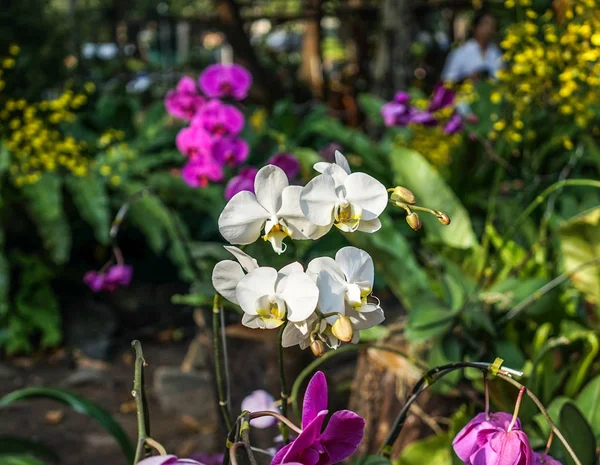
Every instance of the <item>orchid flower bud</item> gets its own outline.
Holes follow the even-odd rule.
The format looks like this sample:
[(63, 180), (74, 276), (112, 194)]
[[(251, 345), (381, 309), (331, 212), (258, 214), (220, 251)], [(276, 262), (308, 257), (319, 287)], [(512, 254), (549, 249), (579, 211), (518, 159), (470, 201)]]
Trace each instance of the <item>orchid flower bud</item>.
[(440, 212), (440, 215), (437, 217), (438, 221), (444, 225), (448, 225), (451, 223), (451, 219), (450, 218), (447, 214)]
[(316, 339), (311, 342), (310, 347), (310, 348), (312, 352), (316, 357), (320, 357), (324, 354), (325, 350), (325, 346), (322, 341)]
[(408, 224), (413, 230), (417, 231), (422, 228), (422, 223), (420, 218), (417, 213), (413, 212), (412, 212), (407, 215), (406, 220)]
[(343, 342), (349, 342), (352, 340), (354, 331), (351, 322), (349, 318), (345, 316), (340, 316), (335, 322), (332, 326), (332, 332), (334, 336)]
[(402, 202), (410, 205), (414, 205), (416, 201), (415, 196), (410, 190), (406, 188), (401, 186), (396, 186), (391, 195), (391, 200), (396, 201)]

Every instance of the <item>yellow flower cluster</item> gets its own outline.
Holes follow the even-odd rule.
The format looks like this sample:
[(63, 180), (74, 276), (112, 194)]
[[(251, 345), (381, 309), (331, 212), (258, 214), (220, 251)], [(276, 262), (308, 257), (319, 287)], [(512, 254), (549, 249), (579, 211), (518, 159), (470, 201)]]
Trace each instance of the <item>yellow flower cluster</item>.
[(72, 121), (74, 117), (74, 111), (80, 109), (87, 101), (87, 95), (82, 93), (76, 94), (70, 89), (54, 99), (31, 103), (22, 99), (8, 99), (0, 111), (0, 124), (8, 129), (5, 144), (12, 156), (9, 171), (16, 186), (20, 186), (37, 182), (43, 173), (63, 168), (79, 177), (88, 173), (89, 161), (87, 144), (62, 133), (58, 127), (60, 123)]
[(5, 88), (4, 71), (14, 68), (16, 62), (16, 58), (20, 52), (20, 48), (17, 44), (13, 44), (9, 46), (9, 52), (8, 56), (4, 57), (0, 57), (0, 92)]
[(119, 130), (109, 129), (100, 136), (97, 142), (97, 148), (105, 150), (98, 155), (93, 164), (93, 169), (106, 179), (111, 185), (116, 186), (120, 185), (123, 179), (127, 174), (129, 166), (129, 162), (135, 158), (135, 153), (131, 147), (123, 141), (125, 138), (125, 133)]
[(455, 149), (462, 141), (462, 135), (459, 133), (448, 135), (443, 130), (443, 126), (429, 127), (415, 125), (412, 129), (412, 136), (409, 143), (409, 147), (418, 152), (428, 159), (433, 166), (441, 167), (449, 165), (452, 159), (452, 154)]
[[(554, 8), (541, 15), (530, 9), (526, 9), (522, 20), (511, 25), (508, 29), (501, 45), (504, 50), (504, 68), (498, 73), (499, 83), (497, 90), (490, 95), (491, 103), (500, 104), (506, 101), (511, 110), (506, 119), (498, 119), (489, 135), (492, 140), (501, 134), (503, 138), (515, 143), (536, 138), (535, 127), (531, 126), (531, 115), (545, 109), (567, 124), (573, 123), (580, 128), (590, 127), (595, 115), (593, 108), (600, 100), (600, 0), (561, 0), (554, 3)], [(507, 0), (504, 5), (511, 7), (518, 5), (528, 7), (532, 0)], [(574, 143), (566, 136), (563, 141), (564, 148), (571, 149)]]

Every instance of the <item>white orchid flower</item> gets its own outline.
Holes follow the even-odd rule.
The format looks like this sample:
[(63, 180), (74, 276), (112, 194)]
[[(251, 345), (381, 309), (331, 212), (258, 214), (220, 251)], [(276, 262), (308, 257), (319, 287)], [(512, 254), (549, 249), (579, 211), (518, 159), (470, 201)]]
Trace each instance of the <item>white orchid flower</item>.
[(286, 249), (282, 241), (287, 237), (296, 240), (305, 240), (315, 236), (317, 228), (305, 218), (299, 205), (299, 198), (302, 186), (289, 186), (288, 178), (282, 169), (273, 165), (267, 165), (258, 171), (254, 182), (255, 194), (248, 191), (241, 191), (231, 198), (220, 215), (218, 222), (220, 232), (226, 240), (232, 244), (250, 244), (256, 241), (264, 230), (263, 240), (270, 241), (275, 252), (280, 254)]
[(231, 302), (237, 305), (236, 288), (238, 283), (246, 274), (258, 268), (258, 264), (256, 260), (238, 248), (231, 246), (225, 246), (223, 247), (236, 258), (237, 262), (232, 260), (224, 260), (217, 263), (213, 269), (212, 278), (213, 286), (217, 292)]
[[(367, 302), (372, 292), (374, 279), (374, 267), (372, 259), (366, 251), (353, 247), (346, 247), (339, 250), (335, 256), (335, 260), (328, 257), (320, 257), (311, 261), (307, 268), (307, 273), (315, 279), (319, 292), (319, 298), (318, 307), (321, 313), (325, 315), (329, 325), (333, 325), (340, 315), (347, 316), (355, 330), (352, 342), (357, 342), (359, 331), (376, 325), (385, 320), (383, 311), (378, 303)], [(324, 333), (328, 337), (330, 346), (336, 346), (336, 339), (329, 330)]]
[(282, 347), (291, 347), (298, 344), (302, 350), (307, 349), (312, 341), (311, 333), (323, 333), (327, 327), (327, 321), (318, 317), (315, 312), (306, 320), (295, 323), (290, 321), (285, 328), (282, 337)]
[(236, 287), (236, 298), (245, 314), (241, 322), (247, 327), (267, 329), (275, 328), (283, 324), (285, 318), (292, 323), (297, 323), (305, 321), (314, 313), (319, 297), (319, 291), (315, 283), (304, 271), (301, 263), (295, 262), (286, 266), (279, 271), (269, 267), (260, 267), (253, 270), (240, 280)]
[(317, 171), (323, 170), (322, 174), (315, 177), (302, 189), (300, 196), (300, 205), (302, 212), (310, 222), (322, 228), (317, 231), (322, 235), (324, 230), (328, 231), (334, 225), (345, 232), (353, 232), (357, 230), (365, 232), (374, 232), (381, 228), (381, 223), (378, 217), (384, 210), (388, 203), (388, 194), (384, 185), (374, 178), (364, 173), (351, 173), (348, 163), (341, 153), (336, 152), (336, 164), (318, 163), (314, 166)]

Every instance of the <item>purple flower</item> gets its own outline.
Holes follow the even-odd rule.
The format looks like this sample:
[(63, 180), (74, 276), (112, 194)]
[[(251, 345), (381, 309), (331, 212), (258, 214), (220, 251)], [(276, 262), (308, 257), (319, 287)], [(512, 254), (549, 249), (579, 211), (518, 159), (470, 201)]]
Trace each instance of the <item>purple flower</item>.
[(470, 462), (474, 465), (533, 465), (533, 455), (527, 435), (523, 431), (514, 429), (510, 431), (498, 430), (477, 440), (483, 444), (470, 458)]
[(230, 137), (225, 137), (216, 141), (214, 147), (214, 157), (216, 161), (223, 165), (226, 164), (232, 167), (237, 166), (245, 161), (249, 154), (249, 147), (246, 141), (242, 139)]
[(184, 128), (179, 132), (176, 138), (176, 146), (181, 153), (192, 159), (211, 154), (212, 152), (214, 142), (210, 134), (200, 126), (193, 126)]
[(210, 182), (218, 182), (223, 180), (223, 173), (221, 165), (208, 156), (205, 156), (188, 161), (181, 171), (181, 175), (184, 181), (191, 187), (207, 187)]
[(240, 133), (244, 126), (244, 116), (237, 108), (231, 105), (225, 104), (218, 100), (211, 100), (198, 111), (192, 120), (192, 126), (199, 126), (206, 130), (214, 137), (235, 136)]
[(456, 111), (447, 122), (444, 127), (444, 132), (447, 134), (453, 134), (458, 132), (462, 130), (463, 125), (463, 121), (461, 116)]
[(207, 454), (200, 453), (196, 454), (191, 454), (190, 459), (200, 462), (205, 465), (221, 465), (223, 458), (223, 453), (211, 454)]
[(206, 68), (199, 78), (199, 85), (203, 92), (210, 98), (216, 98), (231, 97), (237, 100), (245, 99), (252, 83), (252, 76), (245, 68), (239, 65), (231, 65), (215, 64)]
[(533, 465), (563, 465), (559, 461), (548, 455), (544, 453), (541, 453), (533, 452)]
[(387, 126), (406, 126), (410, 121), (415, 109), (409, 105), (409, 95), (403, 92), (398, 92), (394, 98), (394, 100), (383, 105), (381, 110), (381, 114), (384, 120), (384, 124)]
[(410, 116), (410, 122), (420, 124), (427, 126), (434, 126), (438, 124), (438, 121), (433, 114), (429, 111), (424, 111), (414, 110)]
[(335, 159), (335, 151), (343, 151), (343, 147), (339, 144), (335, 143), (330, 143), (322, 147), (319, 151), (319, 155), (326, 161), (333, 163)]
[(453, 104), (455, 96), (455, 93), (452, 89), (445, 87), (443, 83), (438, 83), (434, 89), (433, 95), (428, 108), (429, 112), (434, 112), (444, 108)]
[(109, 267), (105, 272), (90, 271), (85, 274), (83, 280), (90, 288), (93, 292), (105, 291), (114, 292), (119, 287), (128, 286), (131, 282), (133, 273), (133, 269), (132, 265), (118, 264)]
[(283, 170), (286, 174), (289, 179), (293, 178), (299, 173), (300, 169), (300, 163), (298, 159), (293, 155), (289, 153), (279, 153), (269, 158), (266, 164), (271, 164), (277, 166)]
[(183, 77), (179, 82), (176, 88), (167, 92), (165, 99), (165, 106), (167, 111), (174, 117), (185, 120), (190, 120), (201, 106), (205, 103), (205, 99), (200, 95), (198, 94), (194, 80), (189, 77)]
[[(267, 411), (278, 412), (274, 398), (267, 392), (263, 390), (255, 390), (248, 396), (244, 398), (241, 405), (241, 409), (252, 412), (263, 411)], [(250, 420), (251, 426), (263, 429), (273, 426), (277, 423), (277, 419), (270, 416), (266, 416)]]
[(139, 461), (137, 465), (203, 465), (202, 463), (197, 461), (190, 458), (184, 458), (180, 459), (173, 455), (165, 455), (163, 456), (155, 456), (147, 458), (143, 460)]
[(281, 449), (274, 457), (270, 465), (276, 465), (294, 462), (298, 462), (304, 465), (328, 465), (339, 462), (355, 452), (363, 437), (365, 421), (355, 413), (347, 410), (338, 411), (332, 415), (325, 429), (321, 432), (327, 413), (327, 387), (325, 375), (321, 372), (317, 372), (310, 381), (305, 393), (302, 416), (302, 432), (292, 442)]
[(258, 170), (253, 167), (248, 166), (241, 169), (240, 173), (236, 176), (230, 179), (225, 188), (225, 199), (230, 200), (233, 196), (239, 192), (244, 191), (249, 191), (254, 193), (254, 181)]
[[(458, 433), (453, 442), (453, 448), (460, 459), (468, 465), (484, 465), (486, 464), (480, 462), (476, 464), (473, 460), (480, 450), (486, 447), (493, 436), (499, 432), (506, 434), (509, 426), (512, 420), (512, 415), (504, 412), (491, 413), (487, 421), (485, 413), (481, 413), (477, 415)], [(520, 421), (517, 419), (510, 434), (521, 429)], [(477, 458), (481, 459), (480, 454)], [(487, 465), (493, 465), (489, 462)]]

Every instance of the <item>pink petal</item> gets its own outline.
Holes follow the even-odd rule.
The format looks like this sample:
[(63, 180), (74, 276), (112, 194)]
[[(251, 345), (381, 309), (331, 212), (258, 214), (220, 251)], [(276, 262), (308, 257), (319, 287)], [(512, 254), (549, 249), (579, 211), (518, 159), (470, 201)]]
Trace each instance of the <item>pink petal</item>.
[(365, 420), (352, 411), (346, 410), (342, 410), (333, 414), (321, 436), (320, 442), (330, 455), (330, 463), (336, 463), (343, 460), (355, 452), (363, 438), (364, 432)]
[[(313, 454), (308, 449), (318, 445), (318, 441), (323, 423), (327, 414), (327, 409), (319, 412), (316, 416), (291, 443), (286, 446), (279, 451), (272, 460), (271, 465), (276, 465), (288, 462), (298, 461), (302, 458), (301, 463), (305, 465), (313, 465), (317, 463), (312, 461)], [(317, 452), (317, 462), (319, 457)], [(307, 456), (310, 458), (308, 461)]]
[(313, 421), (314, 418), (322, 411), (327, 410), (328, 402), (328, 391), (326, 378), (323, 372), (319, 371), (311, 378), (306, 390), (303, 403), (302, 424), (303, 428)]

